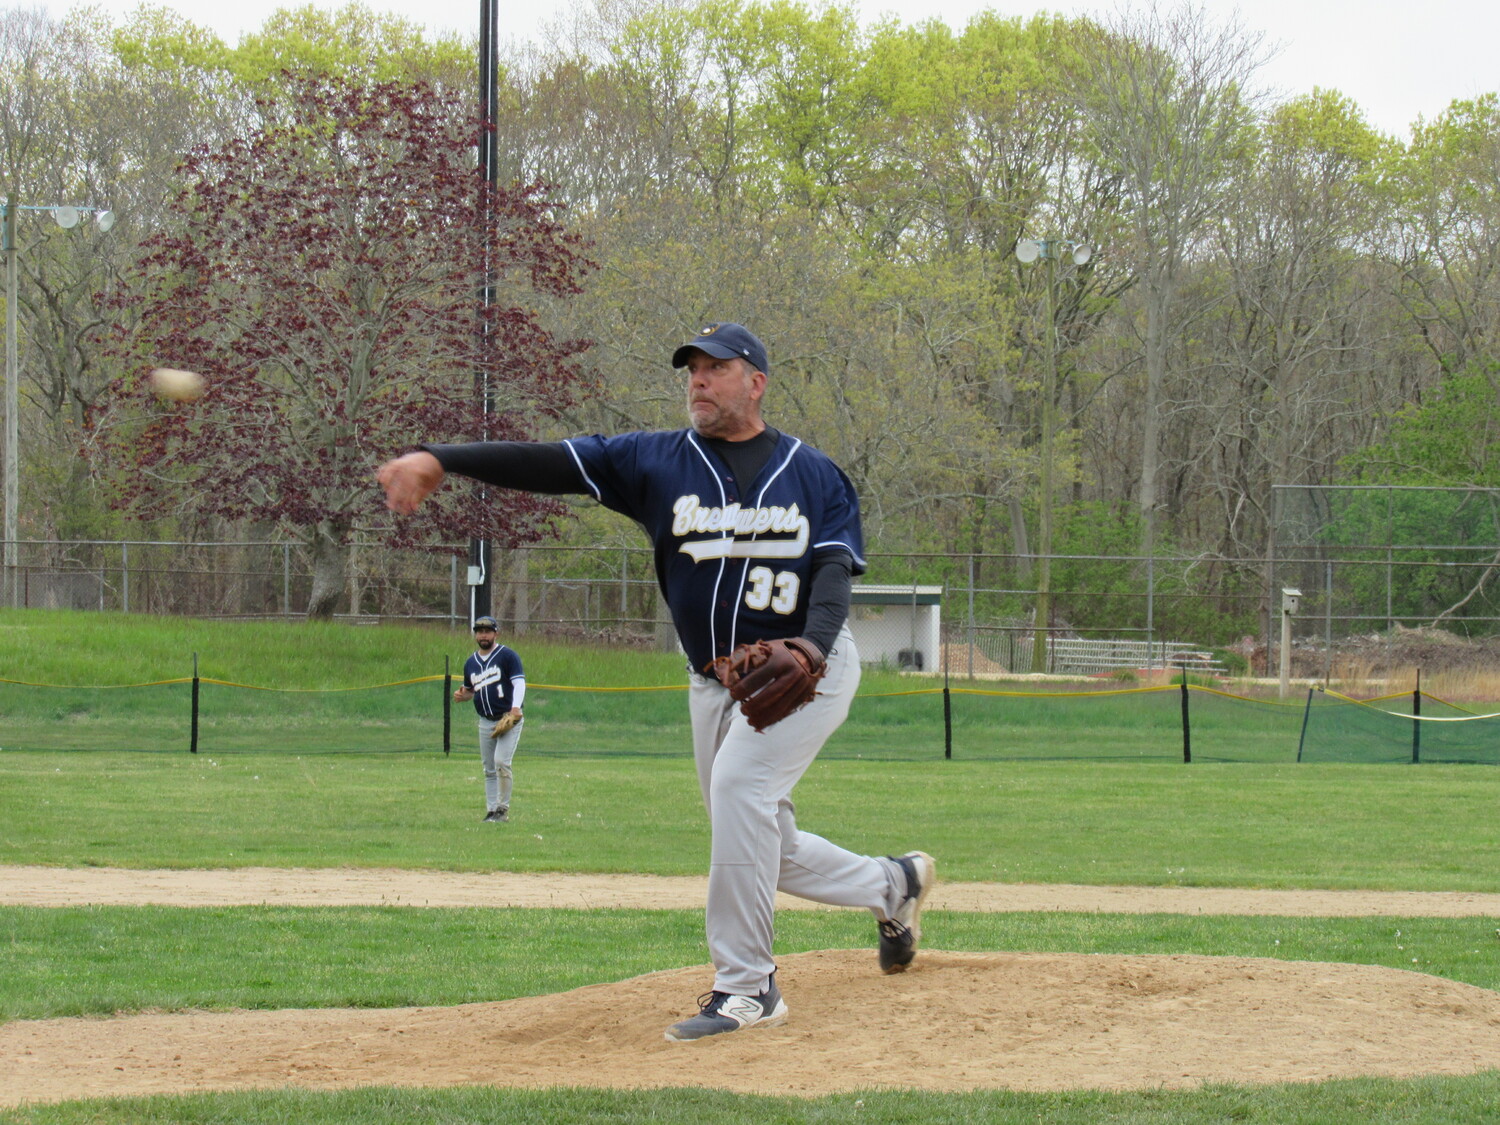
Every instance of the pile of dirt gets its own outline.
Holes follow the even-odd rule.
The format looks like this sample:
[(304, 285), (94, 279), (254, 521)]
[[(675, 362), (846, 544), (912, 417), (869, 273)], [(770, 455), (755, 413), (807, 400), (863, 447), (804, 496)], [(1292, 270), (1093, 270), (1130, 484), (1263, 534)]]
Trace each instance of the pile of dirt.
[(1315, 639), (1293, 644), (1292, 675), (1301, 678), (1320, 678), (1327, 674), (1340, 678), (1413, 676), (1419, 670), (1424, 677), (1474, 673), (1493, 674), (1500, 665), (1500, 637), (1465, 638), (1442, 629), (1428, 627), (1408, 628), (1398, 625), (1389, 631), (1348, 637), (1336, 641), (1331, 650)]
[(941, 653), (937, 667), (931, 671), (936, 672), (946, 668), (954, 675), (965, 676), (972, 674), (976, 677), (1000, 675), (1008, 671), (1005, 667), (989, 657), (977, 645), (948, 643), (941, 646)]

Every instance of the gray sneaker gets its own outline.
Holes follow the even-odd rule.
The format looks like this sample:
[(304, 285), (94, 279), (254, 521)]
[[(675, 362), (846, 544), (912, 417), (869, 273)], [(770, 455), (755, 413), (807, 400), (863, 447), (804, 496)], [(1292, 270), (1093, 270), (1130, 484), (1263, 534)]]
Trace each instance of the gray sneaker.
[(935, 880), (935, 861), (924, 852), (915, 851), (899, 856), (888, 857), (902, 869), (906, 879), (906, 896), (890, 920), (878, 922), (879, 938), (878, 959), (881, 970), (887, 974), (903, 972), (914, 959), (921, 936), (920, 917), (923, 902)]
[(508, 821), (508, 809), (504, 808), (497, 808), (489, 811), (483, 819), (486, 822), (504, 822)]
[(670, 1026), (665, 1033), (667, 1041), (680, 1042), (696, 1040), (754, 1025), (774, 1026), (786, 1021), (788, 1009), (776, 986), (773, 972), (767, 990), (756, 996), (738, 996), (716, 990), (699, 998), (700, 1010), (698, 1014)]

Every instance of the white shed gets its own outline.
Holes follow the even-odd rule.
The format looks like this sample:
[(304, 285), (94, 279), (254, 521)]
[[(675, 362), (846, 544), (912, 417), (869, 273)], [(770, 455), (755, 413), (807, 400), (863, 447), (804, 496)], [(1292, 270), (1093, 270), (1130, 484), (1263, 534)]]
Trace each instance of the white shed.
[(851, 595), (850, 626), (862, 663), (885, 663), (906, 669), (935, 670), (941, 666), (941, 612), (942, 586), (854, 585)]

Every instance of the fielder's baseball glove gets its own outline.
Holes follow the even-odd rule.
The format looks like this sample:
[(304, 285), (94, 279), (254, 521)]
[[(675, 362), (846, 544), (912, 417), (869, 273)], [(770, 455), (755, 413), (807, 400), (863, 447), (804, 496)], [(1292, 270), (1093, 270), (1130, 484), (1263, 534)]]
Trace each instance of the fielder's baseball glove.
[(520, 720), (516, 716), (508, 712), (498, 719), (492, 728), (491, 733), (491, 737), (499, 737), (510, 731)]
[(815, 697), (818, 683), (827, 671), (825, 658), (815, 645), (800, 637), (739, 645), (730, 656), (717, 658), (713, 665), (714, 674), (740, 704), (741, 711), (755, 730), (762, 731), (803, 707)]

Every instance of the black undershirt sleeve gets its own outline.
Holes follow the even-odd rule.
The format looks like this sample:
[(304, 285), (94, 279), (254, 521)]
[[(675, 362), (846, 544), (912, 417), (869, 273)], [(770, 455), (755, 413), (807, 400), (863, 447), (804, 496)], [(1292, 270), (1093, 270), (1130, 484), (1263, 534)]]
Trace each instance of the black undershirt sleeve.
[(554, 494), (584, 493), (588, 491), (576, 463), (563, 443), (506, 442), (457, 444), (425, 444), (420, 447), (433, 454), (447, 473), (455, 473), (496, 486), (537, 493)]
[[(587, 493), (588, 489), (572, 457), (563, 443), (501, 442), (482, 442), (462, 444), (425, 444), (420, 447), (436, 457), (446, 473), (455, 473), (499, 487), (548, 494)], [(852, 557), (845, 551), (835, 551), (819, 557), (814, 564), (803, 636), (828, 654), (848, 616), (852, 584)]]
[(852, 556), (845, 552), (837, 551), (820, 557), (815, 561), (803, 636), (818, 646), (826, 655), (832, 648), (837, 637), (849, 614), (852, 583)]

